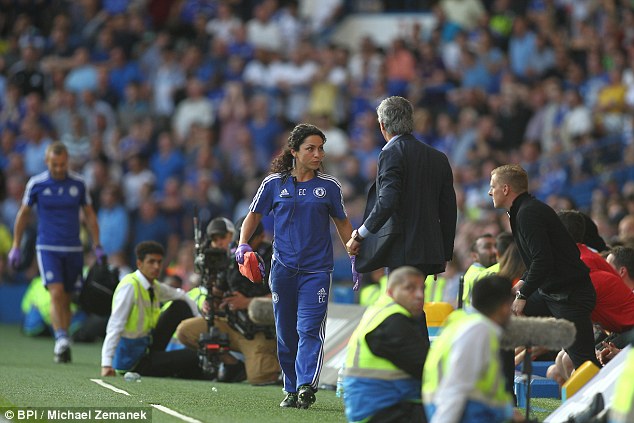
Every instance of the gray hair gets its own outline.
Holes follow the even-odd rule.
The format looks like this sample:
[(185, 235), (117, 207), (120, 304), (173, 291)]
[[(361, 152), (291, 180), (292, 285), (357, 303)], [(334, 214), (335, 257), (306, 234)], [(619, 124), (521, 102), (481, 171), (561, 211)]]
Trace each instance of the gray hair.
[(393, 289), (407, 281), (407, 278), (411, 276), (425, 278), (425, 275), (418, 269), (412, 266), (402, 266), (389, 273), (387, 285), (388, 289)]
[(409, 134), (413, 132), (413, 108), (410, 102), (405, 98), (398, 96), (394, 96), (384, 99), (377, 108), (378, 121), (382, 123), (387, 133), (394, 136), (398, 135)]

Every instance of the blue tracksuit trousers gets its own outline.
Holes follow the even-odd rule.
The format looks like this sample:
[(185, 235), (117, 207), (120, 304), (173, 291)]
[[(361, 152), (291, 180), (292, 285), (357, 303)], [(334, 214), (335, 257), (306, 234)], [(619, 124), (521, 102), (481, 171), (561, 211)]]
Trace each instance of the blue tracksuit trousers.
[(331, 272), (309, 273), (286, 267), (274, 259), (272, 263), (270, 278), (270, 287), (272, 294), (277, 336), (278, 357), (284, 376), (284, 391), (289, 392), (297, 392), (297, 387), (308, 384), (316, 391), (323, 362), (327, 308), (331, 281)]

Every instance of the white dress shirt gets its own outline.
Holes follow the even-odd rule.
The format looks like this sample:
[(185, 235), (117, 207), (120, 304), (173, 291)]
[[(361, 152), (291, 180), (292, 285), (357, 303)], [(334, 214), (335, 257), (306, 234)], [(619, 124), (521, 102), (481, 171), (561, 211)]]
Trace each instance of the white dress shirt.
[[(102, 356), (101, 363), (102, 367), (111, 367), (115, 351), (126, 324), (134, 302), (134, 286), (131, 284), (125, 284), (118, 289), (113, 298), (112, 312), (107, 325), (106, 334), (102, 348)], [(166, 302), (172, 300), (183, 300), (187, 302), (191, 309), (194, 316), (198, 316), (199, 312), (196, 303), (186, 295), (185, 291), (171, 287), (165, 284), (160, 284), (160, 288), (156, 293), (159, 302)], [(151, 284), (138, 269), (135, 273), (144, 289), (149, 289)]]

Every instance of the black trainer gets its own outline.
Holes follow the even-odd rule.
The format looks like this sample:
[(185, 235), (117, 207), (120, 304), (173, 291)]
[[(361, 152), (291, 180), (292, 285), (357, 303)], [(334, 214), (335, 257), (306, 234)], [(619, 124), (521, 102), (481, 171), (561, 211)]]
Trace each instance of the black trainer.
[(285, 399), (280, 403), (280, 407), (287, 408), (297, 408), (297, 402), (298, 398), (297, 393), (287, 393)]
[(309, 408), (314, 403), (316, 399), (314, 389), (309, 385), (301, 385), (298, 390), (297, 399), (297, 407), (305, 409)]
[(71, 353), (70, 346), (59, 353), (54, 354), (54, 359), (55, 363), (70, 363), (71, 361)]

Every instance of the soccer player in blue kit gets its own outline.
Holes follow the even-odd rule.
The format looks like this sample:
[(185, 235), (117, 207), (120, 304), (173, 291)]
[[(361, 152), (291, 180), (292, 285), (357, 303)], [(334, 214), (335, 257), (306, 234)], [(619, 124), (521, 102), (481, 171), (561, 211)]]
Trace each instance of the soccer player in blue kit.
[(79, 235), (80, 231), (79, 210), (83, 207), (86, 225), (91, 235), (97, 259), (104, 255), (100, 246), (99, 229), (97, 219), (88, 192), (81, 176), (68, 170), (68, 151), (62, 142), (54, 142), (47, 147), (45, 158), (48, 170), (30, 178), (26, 186), (22, 204), (17, 214), (14, 229), (14, 239), (9, 255), (9, 263), (16, 268), (20, 261), (20, 243), (29, 219), (31, 208), (36, 205), (38, 222), (36, 248), (38, 264), (41, 277), (51, 296), (51, 317), (56, 342), (54, 352), (56, 362), (62, 363), (71, 362), (70, 343), (68, 332), (71, 316), (70, 304), (72, 294), (82, 286), (83, 250)]
[(333, 267), (333, 248), (330, 233), (330, 217), (334, 223), (343, 245), (353, 232), (344, 207), (341, 186), (334, 177), (321, 172), (321, 166), (325, 153), (323, 148), (326, 138), (322, 131), (313, 125), (299, 124), (290, 133), (287, 147), (273, 160), (270, 173), (262, 182), (250, 206), (250, 210), (243, 223), (236, 259), (239, 263), (243, 262), (245, 253), (252, 250), (247, 243), (263, 215), (274, 214), (274, 250), (269, 284), (272, 295), (277, 334), (278, 358), (284, 374), (284, 388), (286, 396), (279, 406), (307, 408), (314, 403), (323, 359), (327, 307)]

